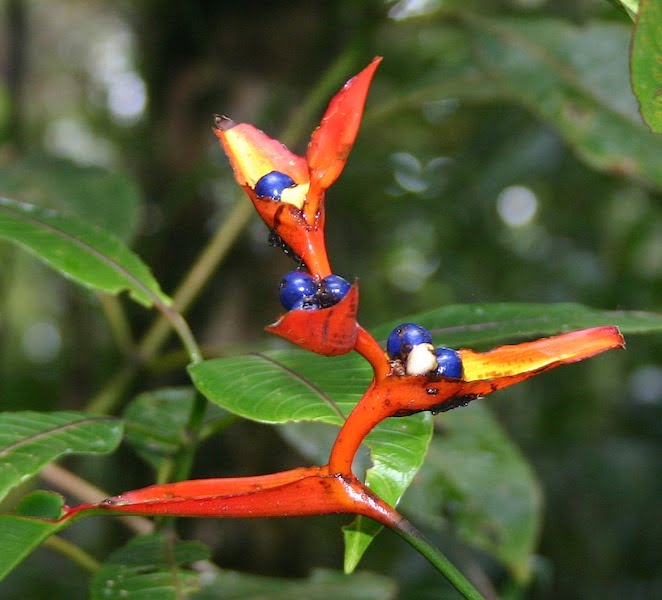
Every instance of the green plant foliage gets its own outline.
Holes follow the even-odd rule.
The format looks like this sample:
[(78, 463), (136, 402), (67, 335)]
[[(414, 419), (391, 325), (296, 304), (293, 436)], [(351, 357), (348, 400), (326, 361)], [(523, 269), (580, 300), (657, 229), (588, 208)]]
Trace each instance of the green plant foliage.
[(105, 292), (115, 294), (127, 289), (133, 299), (145, 306), (151, 306), (155, 303), (169, 304), (170, 300), (160, 289), (158, 284), (142, 261), (117, 238), (72, 216), (67, 216), (4, 198), (0, 198), (0, 236), (25, 248), (65, 275), (84, 285)]
[(450, 97), (484, 102), (498, 100), (519, 103), (554, 126), (582, 160), (594, 168), (612, 173), (640, 177), (662, 188), (662, 166), (658, 158), (662, 153), (662, 139), (651, 134), (641, 120), (628, 78), (627, 60), (630, 38), (629, 28), (618, 24), (597, 22), (581, 27), (559, 20), (486, 18), (459, 11), (460, 27), (449, 28), (444, 25), (428, 25), (421, 33), (426, 43), (426, 52), (438, 56), (437, 70), (426, 73), (423, 83), (398, 101), (373, 108), (371, 118), (380, 122), (396, 113), (401, 106)]
[(11, 489), (39, 471), (44, 466), (63, 455), (75, 453), (89, 453), (104, 454), (112, 452), (121, 441), (123, 430), (122, 423), (113, 417), (95, 416), (74, 412), (50, 412), (21, 411), (0, 413), (0, 499), (4, 498)]
[(531, 562), (537, 543), (541, 525), (542, 493), (530, 465), (503, 430), (486, 405), (475, 401), (465, 408), (435, 417), (435, 434), (428, 450), (426, 460), (413, 485), (403, 499), (403, 510), (416, 522), (439, 531), (452, 530), (465, 541), (488, 552), (503, 563), (519, 582), (527, 580), (531, 573)]
[(90, 599), (95, 600), (145, 600), (157, 598), (161, 600), (176, 600), (187, 596), (200, 587), (200, 575), (185, 566), (191, 563), (208, 558), (209, 553), (206, 547), (198, 542), (181, 542), (173, 541), (161, 534), (136, 537), (125, 546), (114, 552), (107, 560), (93, 578), (90, 589)]
[[(303, 351), (294, 350), (210, 360), (190, 367), (189, 371), (196, 387), (208, 398), (230, 412), (261, 422), (278, 423), (313, 421), (335, 425), (342, 424), (341, 414), (346, 416), (358, 401), (370, 380), (370, 368), (365, 361), (349, 355), (330, 359)], [(373, 466), (367, 471), (366, 480), (372, 490), (390, 504), (396, 505), (414, 477), (424, 458), (431, 433), (431, 419), (426, 413), (413, 416), (383, 421), (365, 438)], [(355, 525), (346, 534), (345, 569), (351, 572), (381, 527), (366, 518), (358, 518)]]
[(83, 167), (66, 160), (44, 155), (32, 155), (20, 159), (0, 161), (0, 194), (44, 208), (51, 208), (64, 213), (72, 213), (84, 220), (113, 234), (126, 242), (134, 237), (138, 224), (141, 195), (134, 182), (126, 176), (97, 167)]
[(389, 600), (397, 598), (397, 587), (394, 581), (386, 577), (370, 573), (357, 573), (350, 576), (328, 570), (314, 570), (305, 580), (257, 576), (226, 570), (220, 572), (203, 585), (202, 590), (193, 596), (194, 600), (258, 600), (266, 597), (272, 600), (290, 600), (294, 598), (304, 600), (334, 600), (341, 598), (348, 600)]
[(653, 132), (662, 133), (662, 4), (655, 0), (642, 0), (639, 7), (639, 15), (636, 22), (631, 55), (632, 84), (639, 101), (641, 114)]

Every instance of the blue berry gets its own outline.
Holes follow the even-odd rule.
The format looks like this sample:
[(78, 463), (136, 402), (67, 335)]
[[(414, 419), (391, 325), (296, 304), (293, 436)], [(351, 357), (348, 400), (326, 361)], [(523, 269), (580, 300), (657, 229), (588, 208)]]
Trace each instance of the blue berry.
[(403, 323), (394, 329), (389, 336), (387, 343), (387, 352), (391, 359), (404, 359), (415, 345), (431, 343), (431, 335), (426, 329), (413, 323)]
[(346, 296), (352, 286), (343, 278), (335, 274), (331, 274), (320, 281), (320, 289), (318, 294), (318, 298), (322, 307), (328, 307), (336, 304)]
[(263, 198), (267, 197), (277, 201), (281, 199), (281, 194), (284, 189), (294, 187), (296, 184), (292, 178), (285, 174), (277, 171), (272, 171), (259, 179), (254, 188), (255, 195), (259, 198)]
[(440, 347), (433, 350), (436, 356), (437, 364), (435, 374), (441, 376), (449, 378), (461, 379), (463, 372), (462, 362), (458, 352), (454, 350), (444, 347)]
[(279, 297), (282, 304), (287, 310), (306, 308), (315, 308), (319, 307), (319, 303), (316, 298), (318, 290), (318, 284), (312, 276), (307, 273), (299, 271), (291, 271), (284, 276), (280, 283), (279, 290)]

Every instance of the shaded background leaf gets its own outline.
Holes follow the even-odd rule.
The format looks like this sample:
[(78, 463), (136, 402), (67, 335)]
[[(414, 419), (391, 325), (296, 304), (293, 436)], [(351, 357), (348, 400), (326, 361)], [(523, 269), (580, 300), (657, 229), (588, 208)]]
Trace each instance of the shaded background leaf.
[(314, 570), (305, 580), (268, 577), (263, 577), (226, 570), (217, 574), (209, 581), (205, 581), (202, 590), (193, 596), (196, 600), (212, 600), (216, 599), (233, 600), (258, 600), (264, 598), (275, 600), (289, 600), (293, 598), (309, 600), (334, 600), (341, 597), (347, 600), (388, 600), (397, 598), (397, 587), (394, 581), (381, 575), (369, 573), (357, 573), (350, 576), (328, 570)]
[(110, 556), (93, 578), (90, 588), (90, 597), (94, 600), (122, 599), (133, 600), (146, 600), (150, 598), (157, 598), (164, 600), (185, 598), (200, 587), (200, 575), (187, 567), (190, 563), (208, 558), (209, 552), (202, 543), (191, 541), (174, 541), (161, 534), (155, 534), (135, 538)]
[(425, 462), (402, 504), (402, 511), (422, 527), (457, 536), (472, 545), (485, 550), (504, 564), (518, 581), (526, 581), (532, 574), (532, 558), (535, 552), (542, 523), (542, 492), (530, 465), (521, 452), (512, 442), (484, 403), (475, 402), (460, 410), (455, 410), (435, 417), (435, 433)]
[[(656, 157), (662, 153), (662, 139), (651, 134), (641, 120), (629, 81), (627, 63), (631, 33), (627, 27), (613, 23), (594, 23), (579, 27), (560, 20), (486, 18), (460, 11), (457, 15), (463, 24), (461, 28), (449, 28), (440, 24), (437, 29), (436, 51), (441, 58), (436, 69), (425, 74), (425, 87), (410, 93), (412, 99), (430, 101), (451, 97), (481, 101), (503, 100), (518, 103), (555, 127), (569, 145), (593, 168), (613, 173), (643, 178), (657, 186), (662, 186), (662, 167)], [(406, 97), (400, 101), (392, 101), (381, 109), (377, 106), (369, 117), (380, 121), (408, 102)], [(450, 41), (454, 51), (450, 58), (443, 52)], [(435, 41), (426, 37), (431, 53)]]

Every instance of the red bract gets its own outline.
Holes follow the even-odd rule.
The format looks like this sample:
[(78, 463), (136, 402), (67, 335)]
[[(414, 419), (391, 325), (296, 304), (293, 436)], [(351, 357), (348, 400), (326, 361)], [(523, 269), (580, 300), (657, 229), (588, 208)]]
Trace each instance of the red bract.
[(344, 298), (337, 304), (328, 308), (313, 310), (292, 310), (281, 316), (276, 323), (266, 327), (267, 331), (277, 334), (291, 342), (313, 352), (327, 356), (335, 356), (345, 354), (353, 350), (356, 342), (358, 330), (357, 317), (359, 294), (358, 285), (354, 284)]
[(68, 509), (60, 520), (66, 520), (87, 511), (105, 511), (137, 515), (229, 518), (307, 516), (329, 514), (354, 514), (369, 517), (382, 524), (392, 527), (400, 520), (399, 514), (373, 493), (353, 475), (346, 477), (330, 473), (326, 467), (308, 467), (268, 475), (239, 478), (225, 478), (194, 480), (152, 486), (124, 493), (95, 504), (87, 504)]
[(372, 364), (375, 374), (372, 384), (347, 419), (337, 437), (331, 452), (329, 467), (332, 473), (350, 474), (354, 457), (365, 436), (383, 419), (393, 416), (404, 416), (423, 411), (441, 412), (449, 410), (558, 366), (582, 360), (607, 350), (624, 347), (624, 339), (616, 327), (606, 326), (572, 332), (521, 344), (502, 346), (485, 353), (479, 353), (465, 349), (459, 351), (463, 366), (463, 379), (451, 379), (433, 375), (408, 376), (397, 374), (384, 352), (364, 333), (357, 348)]
[[(236, 180), (246, 191), (263, 220), (302, 260), (313, 275), (322, 278), (331, 273), (324, 240), (325, 209), (324, 194), (340, 175), (356, 138), (371, 80), (381, 58), (377, 57), (364, 70), (348, 81), (331, 101), (318, 127), (313, 133), (305, 158), (294, 154), (282, 144), (251, 125), (243, 123), (238, 124), (226, 117), (216, 116), (214, 130), (231, 162)], [(274, 171), (287, 175), (296, 185), (284, 191), (282, 198), (277, 201), (267, 197), (258, 197), (254, 189), (262, 177)]]

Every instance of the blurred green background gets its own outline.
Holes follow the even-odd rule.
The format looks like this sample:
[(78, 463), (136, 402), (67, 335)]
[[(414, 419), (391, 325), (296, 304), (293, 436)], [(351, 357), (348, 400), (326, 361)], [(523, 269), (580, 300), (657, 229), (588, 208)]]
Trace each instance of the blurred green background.
[[(0, 7), (0, 195), (77, 212), (129, 240), (168, 292), (173, 291), (203, 246), (240, 201), (229, 166), (211, 130), (211, 114), (221, 113), (297, 141), (293, 149), (302, 152), (325, 102), (306, 113), (309, 92), (325, 78), (324, 100), (375, 55), (384, 56), (369, 97), (364, 123), (344, 174), (327, 196), (329, 253), (336, 273), (361, 279), (361, 321), (367, 326), (450, 303), (577, 301), (597, 308), (659, 311), (662, 300), (662, 143), (642, 125), (629, 84), (628, 56), (632, 22), (610, 2), (594, 0), (533, 0), (284, 2), (5, 0)], [(628, 350), (559, 370), (485, 399), (532, 465), (544, 495), (543, 522), (531, 588), (511, 595), (530, 598), (651, 598), (662, 595), (662, 425), (662, 343), (658, 337), (628, 339)], [(82, 408), (113, 373), (119, 357), (97, 297), (67, 282), (25, 253), (0, 245), (0, 407), (4, 410)], [(194, 330), (211, 355), (282, 346), (261, 330), (277, 313), (275, 286), (292, 263), (267, 245), (265, 225), (253, 218), (189, 315)], [(340, 568), (342, 549), (338, 527), (346, 518), (188, 523), (182, 531), (210, 545), (220, 566), (279, 576), (303, 576), (316, 566)], [(203, 447), (194, 475), (258, 473), (298, 465), (303, 459), (270, 428), (240, 422)], [(41, 549), (4, 584), (3, 598), (85, 598), (85, 578), (73, 565)], [(440, 577), (397, 538), (382, 533), (361, 566), (396, 577), (402, 598), (436, 597)], [(144, 485), (146, 473), (125, 446), (111, 458), (70, 460), (67, 464), (108, 490)], [(70, 534), (103, 556), (127, 535), (111, 521), (94, 520), (73, 528)], [(136, 390), (187, 382), (184, 371), (154, 370), (136, 383)], [(136, 334), (145, 330), (153, 315), (126, 302)], [(497, 584), (507, 577), (494, 562), (478, 553), (476, 560)], [(448, 528), (433, 537), (442, 546), (455, 535)]]

